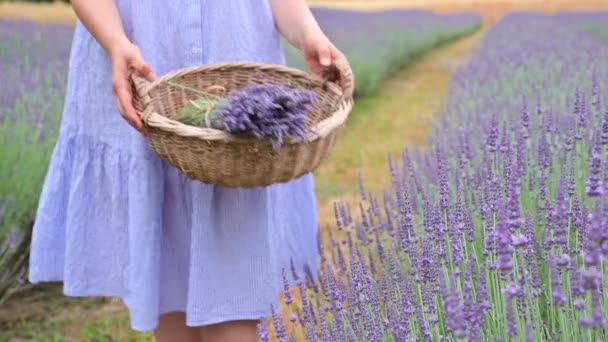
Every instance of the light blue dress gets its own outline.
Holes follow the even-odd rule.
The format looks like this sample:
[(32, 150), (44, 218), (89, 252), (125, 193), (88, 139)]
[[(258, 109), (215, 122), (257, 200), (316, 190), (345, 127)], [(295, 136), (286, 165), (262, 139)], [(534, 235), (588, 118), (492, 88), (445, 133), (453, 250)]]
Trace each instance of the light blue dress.
[[(196, 326), (240, 319), (258, 319), (269, 314), (271, 304), (278, 305), (278, 294), (282, 285), (280, 269), (290, 266), (290, 257), (299, 271), (308, 265), (316, 277), (318, 265), (316, 205), (311, 174), (290, 183), (255, 189), (227, 189), (190, 180), (157, 158), (145, 140), (120, 117), (111, 90), (111, 65), (107, 55), (81, 23), (77, 23), (72, 47), (63, 121), (41, 196), (33, 233), (29, 277), (30, 282), (63, 281), (65, 294), (71, 296), (113, 296), (122, 298), (129, 308), (132, 328), (139, 331), (155, 329), (160, 314), (176, 311), (186, 312), (188, 325)], [(158, 75), (183, 67), (226, 61), (248, 61), (281, 64), (285, 62), (270, 7), (266, 0), (118, 0), (117, 4), (128, 36), (136, 44)]]

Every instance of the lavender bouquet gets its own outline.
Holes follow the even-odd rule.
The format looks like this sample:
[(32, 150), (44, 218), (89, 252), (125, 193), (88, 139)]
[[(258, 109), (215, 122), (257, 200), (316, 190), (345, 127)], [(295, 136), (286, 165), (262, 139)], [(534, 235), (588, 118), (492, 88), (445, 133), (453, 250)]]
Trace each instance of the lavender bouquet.
[(225, 131), (237, 136), (256, 138), (262, 140), (270, 140), (274, 149), (278, 149), (286, 140), (292, 139), (303, 140), (309, 131), (307, 127), (307, 118), (312, 106), (318, 103), (316, 93), (303, 89), (295, 89), (273, 84), (257, 84), (234, 90), (230, 92), (225, 96), (215, 95), (208, 91), (196, 91), (203, 95), (199, 98), (191, 101), (178, 112), (176, 119), (182, 123), (199, 127), (212, 128)]

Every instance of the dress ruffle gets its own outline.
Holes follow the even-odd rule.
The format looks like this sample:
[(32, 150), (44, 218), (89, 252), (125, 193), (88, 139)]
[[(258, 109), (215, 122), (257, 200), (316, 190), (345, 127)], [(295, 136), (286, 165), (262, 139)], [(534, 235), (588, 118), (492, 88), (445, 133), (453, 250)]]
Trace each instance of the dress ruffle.
[[(315, 200), (305, 191), (293, 191), (294, 187), (311, 187), (312, 177), (306, 176), (289, 184), (289, 192), (284, 185), (249, 190), (222, 188), (189, 180), (175, 169), (158, 159), (134, 158), (126, 152), (83, 135), (65, 133), (59, 136), (41, 196), (32, 243), (30, 281), (64, 281), (64, 294), (71, 296), (109, 296), (122, 298), (130, 310), (133, 329), (143, 331), (155, 329), (160, 314), (176, 311), (186, 312), (188, 325), (197, 326), (237, 319), (256, 319), (270, 315), (270, 304), (276, 305), (281, 285), (281, 269), (289, 266), (289, 258), (294, 258), (297, 269), (302, 270), (307, 263), (315, 275), (318, 271), (314, 231), (309, 228), (316, 216), (308, 202)], [(296, 206), (288, 205), (300, 202), (304, 211), (298, 211)]]

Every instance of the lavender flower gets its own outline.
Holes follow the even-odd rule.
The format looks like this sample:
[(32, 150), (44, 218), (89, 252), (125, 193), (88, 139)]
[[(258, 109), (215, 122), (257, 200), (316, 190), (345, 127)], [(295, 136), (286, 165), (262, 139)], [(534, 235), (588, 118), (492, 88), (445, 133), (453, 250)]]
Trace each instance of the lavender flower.
[(603, 187), (602, 182), (600, 177), (601, 169), (601, 146), (599, 139), (596, 138), (595, 145), (593, 150), (591, 163), (590, 168), (590, 173), (586, 188), (587, 195), (591, 197), (596, 197), (602, 195), (603, 191)]
[[(608, 233), (604, 228), (608, 222), (608, 204), (603, 196), (608, 173), (601, 167), (606, 155), (599, 126), (603, 115), (586, 96), (588, 72), (576, 67), (598, 60), (599, 55), (608, 61), (608, 49), (558, 19), (529, 13), (510, 16), (490, 32), (485, 47), (476, 56), (479, 63), (473, 63), (455, 75), (455, 83), (443, 116), (424, 149), (402, 154), (402, 162), (390, 159), (386, 177), (392, 181), (384, 192), (384, 203), (375, 203), (375, 195), (367, 188), (355, 221), (346, 219), (347, 214), (339, 213), (340, 226), (331, 228), (341, 241), (329, 243), (337, 273), (325, 268), (321, 278), (323, 293), (328, 302), (327, 323), (320, 318), (317, 333), (329, 335), (332, 341), (415, 341), (464, 339), (468, 341), (496, 340), (575, 339), (579, 337), (600, 340), (605, 337), (603, 303), (605, 292), (603, 273), (608, 254)], [(604, 89), (608, 75), (608, 64), (595, 63), (597, 76), (593, 88)], [(532, 116), (525, 100), (531, 94), (536, 94), (537, 102)], [(583, 190), (585, 186), (602, 192), (590, 199)], [(585, 332), (576, 322), (579, 318), (581, 326), (596, 329)], [(575, 103), (575, 116), (569, 107), (572, 98)], [(524, 105), (515, 99), (523, 95)], [(527, 34), (533, 27), (535, 35)]]
[(458, 338), (464, 338), (466, 335), (466, 323), (462, 313), (463, 307), (459, 300), (457, 292), (454, 285), (454, 279), (450, 279), (450, 284), (448, 285), (443, 273), (440, 273), (439, 279), (442, 292), (443, 301), (446, 323), (446, 328), (448, 332), (454, 332)]
[(258, 332), (259, 342), (268, 342), (270, 341), (269, 334), (268, 332), (266, 323), (262, 320), (257, 326), (258, 328)]
[(492, 118), (492, 120), (490, 126), (486, 144), (488, 151), (493, 152), (497, 151), (497, 143), (499, 131), (498, 125), (497, 118), (498, 115), (495, 113)]
[(15, 249), (21, 241), (22, 239), (23, 234), (19, 233), (15, 231), (11, 231), (8, 236), (7, 240), (5, 242), (5, 246), (10, 250)]
[(606, 108), (604, 114), (602, 121), (601, 141), (602, 145), (608, 145), (608, 108)]
[(285, 304), (289, 306), (293, 301), (290, 290), (289, 281), (287, 277), (287, 273), (286, 273), (285, 269), (282, 270), (282, 274), (284, 286), (284, 288)]
[(530, 114), (529, 111), (526, 98), (524, 95), (523, 100), (523, 107), (521, 116), (521, 120), (523, 136), (524, 139), (528, 139), (529, 137)]
[(283, 320), (279, 313), (278, 315), (273, 305), (271, 305), (271, 313), (275, 330), (275, 337), (281, 342), (287, 342), (288, 340), (287, 334), (285, 329), (284, 326)]
[(271, 139), (274, 148), (278, 148), (286, 139), (291, 138), (304, 140), (309, 132), (307, 126), (309, 120), (308, 115), (312, 111), (312, 106), (318, 103), (315, 92), (299, 89), (290, 89), (282, 86), (271, 84), (252, 85), (230, 92), (224, 101), (219, 104), (215, 111), (211, 112), (209, 120), (211, 127), (225, 130), (230, 133), (239, 136), (254, 137), (258, 139)]

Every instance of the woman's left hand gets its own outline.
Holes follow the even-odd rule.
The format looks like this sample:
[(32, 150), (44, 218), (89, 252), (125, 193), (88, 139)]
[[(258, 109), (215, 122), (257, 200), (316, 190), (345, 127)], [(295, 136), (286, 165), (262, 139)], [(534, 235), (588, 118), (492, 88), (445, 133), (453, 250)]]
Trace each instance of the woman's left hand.
[[(320, 33), (317, 33), (304, 40), (302, 47), (302, 52), (307, 65), (313, 73), (322, 76), (328, 71), (333, 62), (339, 59), (347, 60), (344, 54), (336, 48), (326, 36)], [(341, 85), (345, 82), (345, 75), (339, 74), (335, 82)], [(353, 82), (352, 86), (354, 86), (354, 76), (350, 75)]]

